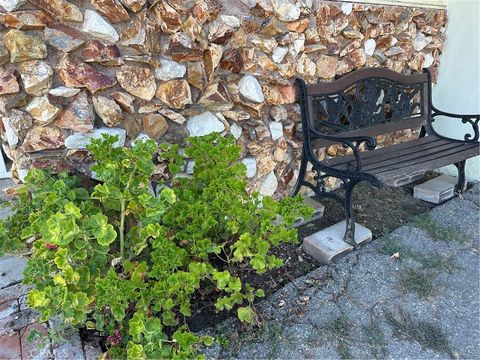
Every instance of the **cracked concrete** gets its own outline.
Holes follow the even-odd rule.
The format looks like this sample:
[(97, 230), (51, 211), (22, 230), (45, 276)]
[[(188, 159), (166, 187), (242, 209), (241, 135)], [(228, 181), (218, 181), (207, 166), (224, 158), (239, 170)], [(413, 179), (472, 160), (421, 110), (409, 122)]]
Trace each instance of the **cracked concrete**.
[[(448, 358), (479, 359), (480, 353), (479, 239), (479, 203), (480, 185), (476, 185), (463, 199), (455, 198), (437, 207), (419, 221), (405, 225), (331, 265), (321, 267), (287, 285), (256, 306), (261, 326), (256, 328), (246, 328), (231, 318), (217, 327), (216, 332), (221, 335), (223, 347), (217, 346), (206, 353), (209, 358), (261, 359), (335, 359), (344, 358), (367, 359), (377, 358), (388, 359), (443, 359)], [(405, 276), (406, 272), (420, 277)]]

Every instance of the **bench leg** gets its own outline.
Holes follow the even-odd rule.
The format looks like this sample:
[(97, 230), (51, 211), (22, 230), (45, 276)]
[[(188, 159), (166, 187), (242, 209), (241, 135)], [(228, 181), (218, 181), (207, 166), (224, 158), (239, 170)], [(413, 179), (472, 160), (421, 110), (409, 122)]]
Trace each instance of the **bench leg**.
[(353, 190), (357, 182), (349, 182), (345, 189), (345, 196), (344, 205), (346, 220), (346, 229), (344, 237), (344, 241), (349, 244), (357, 248), (357, 245), (354, 238), (355, 234), (355, 221), (354, 217), (352, 200), (353, 196)]
[(462, 161), (454, 164), (456, 167), (458, 171), (458, 178), (457, 183), (455, 187), (455, 193), (460, 196), (462, 196), (466, 190), (467, 184), (465, 174), (465, 168), (466, 160)]
[(302, 156), (301, 163), (298, 176), (297, 181), (291, 193), (291, 196), (295, 196), (299, 191), (305, 178), (307, 165), (308, 161), (304, 150), (302, 150)]

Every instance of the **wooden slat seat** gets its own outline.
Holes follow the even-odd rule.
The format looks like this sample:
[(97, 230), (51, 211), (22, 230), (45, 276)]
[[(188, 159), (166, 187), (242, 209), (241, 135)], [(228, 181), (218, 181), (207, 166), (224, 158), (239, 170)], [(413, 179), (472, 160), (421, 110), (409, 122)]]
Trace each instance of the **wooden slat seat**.
[[(376, 176), (383, 182), (387, 184), (406, 175), (436, 169), (443, 166), (449, 165), (480, 154), (480, 146), (476, 143), (466, 143), (443, 138), (433, 135), (426, 137), (362, 153), (362, 171)], [(348, 155), (324, 160), (324, 165), (334, 168), (343, 170), (347, 169), (347, 164), (356, 165), (355, 155)]]

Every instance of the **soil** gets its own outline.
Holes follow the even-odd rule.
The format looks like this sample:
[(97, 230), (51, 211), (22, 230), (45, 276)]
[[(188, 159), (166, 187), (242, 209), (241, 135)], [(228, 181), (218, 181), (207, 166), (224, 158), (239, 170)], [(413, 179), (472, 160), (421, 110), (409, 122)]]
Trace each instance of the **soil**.
[[(414, 186), (436, 177), (437, 174), (429, 172), (422, 179), (399, 188), (385, 187), (380, 190), (375, 189), (364, 183), (359, 184), (355, 189), (353, 202), (356, 222), (370, 229), (375, 239), (407, 222), (414, 216), (423, 214), (436, 205), (413, 198), (413, 190)], [(248, 283), (256, 288), (262, 288), (267, 296), (282, 287), (287, 283), (317, 268), (319, 264), (301, 250), (301, 241), (296, 244), (283, 244), (272, 253), (284, 260), (284, 266), (261, 276), (248, 269), (231, 269), (232, 273), (241, 277), (244, 283)], [(199, 302), (198, 310), (187, 320), (191, 331), (199, 331), (205, 328), (212, 327), (228, 317), (236, 315), (232, 312), (216, 312), (207, 295), (204, 299), (196, 299), (191, 303)], [(326, 206), (323, 218), (308, 224), (298, 229), (299, 240), (344, 219), (343, 208), (337, 203), (329, 199), (320, 199), (315, 199)]]

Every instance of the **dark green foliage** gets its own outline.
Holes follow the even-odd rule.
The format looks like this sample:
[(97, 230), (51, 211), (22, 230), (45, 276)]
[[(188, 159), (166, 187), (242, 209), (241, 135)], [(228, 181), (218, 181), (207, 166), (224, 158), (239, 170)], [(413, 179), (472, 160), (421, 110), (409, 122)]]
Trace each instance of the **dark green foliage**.
[(115, 137), (93, 140), (88, 148), (97, 163), (92, 168), (101, 182), (91, 189), (82, 188), (78, 178), (64, 174), (53, 176), (39, 170), (32, 170), (27, 177), (14, 215), (0, 225), (0, 249), (7, 250), (15, 249), (27, 239), (32, 239), (34, 251), (25, 271), (25, 282), (35, 287), (28, 295), (28, 304), (40, 312), (42, 322), (58, 314), (66, 324), (95, 329), (106, 336), (110, 355), (114, 358), (193, 358), (200, 344), (211, 345), (213, 338), (192, 334), (180, 320), (192, 314), (192, 298), (203, 287), (214, 289), (216, 310), (236, 309), (240, 320), (249, 323), (257, 321), (252, 304), (255, 298), (264, 296), (263, 289), (255, 289), (230, 273), (231, 265), (248, 266), (259, 274), (282, 265), (281, 260), (271, 254), (271, 249), (281, 243), (297, 241), (297, 232), (289, 226), (299, 217), (308, 217), (313, 211), (301, 205), (300, 198), (280, 200), (246, 194), (245, 166), (239, 160), (240, 150), (232, 141), (216, 134), (200, 138), (191, 138), (187, 154), (196, 164), (192, 178), (175, 177), (183, 160), (178, 154), (176, 146), (164, 146), (161, 154), (168, 162), (173, 178), (172, 189), (165, 186), (157, 198), (151, 190), (150, 179), (154, 167), (152, 159), (157, 147), (153, 141), (136, 142), (132, 148), (114, 148)]

